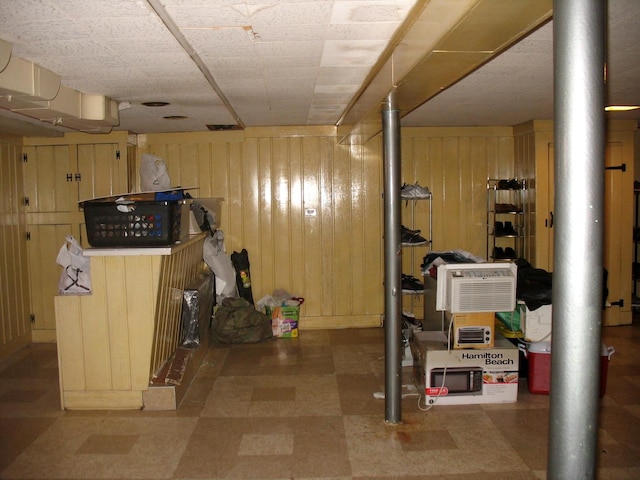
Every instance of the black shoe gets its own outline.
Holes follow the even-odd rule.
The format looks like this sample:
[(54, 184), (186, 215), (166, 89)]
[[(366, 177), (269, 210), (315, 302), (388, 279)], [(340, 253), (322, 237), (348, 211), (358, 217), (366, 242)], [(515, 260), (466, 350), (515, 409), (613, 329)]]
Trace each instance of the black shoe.
[(505, 222), (503, 231), (502, 235), (505, 236), (517, 236), (517, 233), (512, 223), (513, 222)]
[(503, 222), (499, 221), (496, 221), (494, 225), (494, 236), (504, 236), (504, 226)]
[(495, 209), (496, 213), (521, 213), (523, 209), (515, 205), (506, 203), (500, 203), (495, 205)]
[(411, 275), (402, 274), (402, 293), (411, 294), (419, 294), (424, 292), (424, 285), (416, 278)]
[(497, 259), (503, 259), (505, 256), (505, 252), (503, 248), (501, 247), (494, 247), (493, 251), (492, 258)]
[(407, 227), (403, 225), (401, 225), (401, 232), (402, 234), (413, 235), (417, 235), (421, 233), (421, 230), (419, 229), (410, 229)]
[(507, 188), (516, 190), (522, 188), (522, 183), (516, 179), (511, 179), (507, 181)]
[(427, 240), (423, 237), (417, 234), (410, 234), (406, 232), (402, 232), (401, 237), (401, 241), (402, 245), (407, 246), (417, 246), (427, 244)]
[(511, 259), (516, 259), (516, 253), (514, 249), (510, 247), (506, 247), (504, 251), (504, 258)]

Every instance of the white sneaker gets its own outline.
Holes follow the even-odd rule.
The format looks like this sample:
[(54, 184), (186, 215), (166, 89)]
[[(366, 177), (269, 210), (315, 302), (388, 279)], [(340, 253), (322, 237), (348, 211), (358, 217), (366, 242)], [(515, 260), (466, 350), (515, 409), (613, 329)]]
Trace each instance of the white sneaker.
[(417, 182), (412, 185), (403, 184), (401, 188), (401, 198), (412, 199), (422, 199), (429, 198), (431, 194), (430, 193), (428, 188), (420, 186)]

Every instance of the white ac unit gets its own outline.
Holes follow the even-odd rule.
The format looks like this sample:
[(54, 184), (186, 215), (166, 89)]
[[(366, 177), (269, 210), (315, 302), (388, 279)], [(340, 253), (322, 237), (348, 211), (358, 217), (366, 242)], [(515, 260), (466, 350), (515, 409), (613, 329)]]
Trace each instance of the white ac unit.
[(437, 272), (436, 309), (453, 313), (492, 312), (506, 312), (515, 310), (516, 298), (517, 266), (513, 263), (488, 263), (484, 264), (448, 264), (440, 265)]

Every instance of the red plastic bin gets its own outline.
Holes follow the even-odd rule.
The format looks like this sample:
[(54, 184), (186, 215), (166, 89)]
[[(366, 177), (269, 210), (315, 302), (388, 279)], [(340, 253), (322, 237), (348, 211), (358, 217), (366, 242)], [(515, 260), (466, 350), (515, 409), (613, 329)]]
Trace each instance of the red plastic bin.
[[(525, 352), (528, 359), (528, 388), (531, 393), (538, 394), (549, 394), (550, 390), (551, 364), (551, 342), (540, 342), (529, 344)], [(612, 346), (607, 346), (602, 343), (601, 354), (600, 377), (600, 398), (604, 396), (606, 389), (608, 366), (609, 361), (615, 350)]]

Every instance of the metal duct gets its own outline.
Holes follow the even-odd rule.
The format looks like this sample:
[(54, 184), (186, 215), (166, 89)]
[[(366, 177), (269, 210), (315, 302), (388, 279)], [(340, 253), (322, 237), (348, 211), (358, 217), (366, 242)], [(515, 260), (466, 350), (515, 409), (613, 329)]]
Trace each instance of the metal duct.
[(11, 57), (6, 67), (0, 73), (0, 96), (9, 97), (27, 101), (44, 101), (51, 100), (57, 95), (61, 85), (60, 77), (56, 74), (31, 62), (22, 59), (17, 57)]
[(0, 39), (0, 73), (4, 70), (8, 64), (11, 57), (12, 48), (12, 44), (4, 40)]

